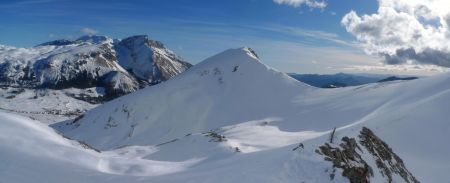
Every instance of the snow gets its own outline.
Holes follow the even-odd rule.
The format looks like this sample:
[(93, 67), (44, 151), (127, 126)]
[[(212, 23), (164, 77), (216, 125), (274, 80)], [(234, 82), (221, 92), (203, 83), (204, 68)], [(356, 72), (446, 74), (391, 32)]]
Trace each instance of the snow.
[[(222, 128), (224, 137), (227, 137), (227, 144), (232, 147), (238, 147), (242, 153), (249, 153), (254, 152), (286, 146), (286, 145), (297, 144), (304, 141), (322, 136), (328, 134), (327, 132), (318, 132), (310, 131), (292, 132), (282, 131), (276, 126), (272, 126), (271, 123), (281, 119), (264, 119), (261, 120), (246, 122), (231, 126)], [(264, 140), (260, 138), (265, 137)]]
[(44, 46), (28, 48), (18, 48), (5, 46), (1, 49), (0, 56), (0, 63), (3, 63), (10, 60), (15, 60), (21, 62), (25, 62), (33, 60), (37, 60), (45, 57), (47, 53), (48, 53), (56, 49), (58, 49), (54, 46)]
[(121, 89), (126, 91), (126, 93), (130, 93), (138, 89), (139, 87), (138, 88), (139, 83), (132, 77), (128, 75), (123, 72), (111, 72), (107, 74), (106, 75), (103, 81), (111, 84), (113, 89), (115, 90), (119, 90)]
[(92, 88), (82, 89), (70, 88), (62, 90), (40, 89), (39, 90), (7, 87), (0, 87), (0, 111), (4, 111), (21, 115), (26, 116), (44, 123), (53, 123), (68, 120), (75, 118), (88, 110), (98, 106), (95, 104), (91, 104), (82, 100), (75, 99), (71, 96), (87, 95), (85, 96), (96, 97), (103, 96), (102, 89), (100, 88)]
[(118, 51), (121, 56), (119, 59), (119, 64), (123, 66), (124, 68), (132, 71), (138, 78), (148, 80), (154, 75), (153, 70), (152, 64), (153, 60), (152, 57), (153, 53), (151, 48), (145, 43), (146, 39), (146, 36), (138, 36), (122, 40), (122, 44), (118, 44)]
[[(66, 139), (56, 133), (50, 128), (37, 122), (21, 117), (0, 112), (0, 117), (3, 121), (0, 124), (0, 157), (2, 161), (0, 165), (0, 177), (8, 182), (64, 182), (68, 180), (78, 182), (92, 181), (93, 182), (108, 182), (110, 179), (120, 179), (113, 182), (121, 182), (120, 178), (112, 175), (143, 176), (157, 176), (180, 171), (199, 161), (195, 160), (180, 162), (175, 162), (155, 161), (143, 159), (141, 157), (153, 152), (153, 149), (148, 147), (128, 147), (114, 151), (110, 151), (99, 153), (93, 150), (85, 149), (77, 142)], [(124, 177), (137, 182), (141, 178), (135, 177)]]
[[(99, 106), (85, 113), (83, 117), (73, 123), (62, 122), (52, 126), (65, 136), (85, 142), (103, 151), (101, 153), (81, 148), (78, 143), (60, 137), (48, 127), (8, 114), (0, 113), (0, 119), (6, 123), (0, 123), (0, 159), (10, 159), (21, 167), (6, 167), (9, 163), (0, 165), (0, 176), (15, 182), (20, 178), (27, 179), (19, 182), (59, 182), (63, 179), (78, 182), (321, 182), (348, 182), (339, 169), (332, 181), (329, 176), (332, 171), (332, 164), (314, 151), (329, 140), (331, 130), (337, 128), (334, 138), (338, 140), (345, 136), (357, 137), (363, 127), (368, 127), (402, 158), (406, 168), (421, 182), (449, 182), (450, 176), (446, 173), (450, 168), (450, 148), (444, 140), (450, 139), (449, 107), (450, 101), (450, 73), (415, 80), (369, 84), (361, 86), (333, 89), (319, 89), (304, 84), (263, 64), (249, 48), (229, 49), (208, 59), (166, 82), (124, 96)], [(373, 182), (382, 182), (386, 180), (377, 169), (375, 160), (366, 150), (361, 150), (362, 156), (374, 170)], [(22, 146), (14, 146), (27, 141), (34, 138), (33, 143)], [(399, 176), (393, 174), (394, 182), (404, 182)], [(37, 177), (34, 173), (49, 175), (44, 178)], [(50, 167), (40, 170), (36, 165)], [(10, 172), (2, 174), (4, 168)], [(39, 149), (36, 144), (44, 144)], [(8, 142), (11, 135), (13, 142)]]
[[(0, 143), (0, 157), (2, 161), (0, 165), (0, 177), (8, 182), (113, 182), (212, 182), (228, 182), (232, 181), (265, 182), (279, 181), (296, 182), (299, 175), (283, 175), (289, 172), (291, 166), (301, 166), (301, 172), (307, 173), (305, 177), (323, 182), (329, 182), (326, 176), (316, 177), (308, 171), (320, 170), (319, 174), (323, 174), (324, 163), (316, 163), (319, 159), (309, 159), (303, 160), (297, 153), (285, 148), (250, 155), (235, 153), (229, 149), (223, 147), (218, 143), (206, 141), (208, 137), (198, 134), (191, 135), (180, 141), (183, 145), (190, 145), (183, 142), (190, 141), (200, 149), (194, 153), (195, 148), (187, 148), (187, 154), (174, 153), (172, 149), (179, 149), (176, 144), (169, 144), (158, 146), (131, 146), (99, 153), (93, 150), (85, 149), (77, 142), (66, 139), (56, 133), (50, 128), (40, 123), (17, 116), (0, 112)], [(190, 158), (186, 160), (180, 158), (176, 161), (150, 159), (176, 159), (177, 156), (198, 154), (203, 151), (205, 156), (211, 153), (219, 156), (209, 156), (209, 161), (204, 157)], [(263, 169), (253, 169), (258, 166), (267, 167)], [(301, 161), (305, 165), (293, 165)], [(204, 176), (208, 174), (218, 176)]]

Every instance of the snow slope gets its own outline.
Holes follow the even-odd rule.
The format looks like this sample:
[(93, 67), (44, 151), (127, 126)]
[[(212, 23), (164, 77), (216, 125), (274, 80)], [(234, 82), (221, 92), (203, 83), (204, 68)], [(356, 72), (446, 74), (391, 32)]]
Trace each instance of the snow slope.
[(153, 149), (146, 147), (130, 147), (122, 149), (116, 151), (100, 152), (90, 149), (78, 142), (66, 139), (56, 133), (50, 128), (35, 121), (32, 121), (22, 117), (4, 113), (0, 113), (0, 119), (3, 121), (0, 124), (0, 158), (2, 163), (0, 165), (0, 175), (5, 182), (22, 182), (20, 183), (34, 182), (139, 182), (143, 180), (140, 176), (157, 176), (180, 171), (196, 162), (195, 160), (180, 162), (175, 162), (155, 161), (142, 159), (141, 157), (154, 151)]
[[(8, 87), (0, 87), (0, 111), (4, 111), (21, 115), (26, 116), (44, 123), (54, 123), (74, 119), (88, 110), (98, 106), (96, 105), (85, 101), (87, 100), (95, 100), (105, 94), (103, 88), (88, 88), (84, 89), (70, 88), (61, 90), (41, 89), (32, 89)], [(78, 98), (85, 98), (82, 100), (76, 99)]]
[[(331, 145), (338, 147), (341, 138), (345, 137), (361, 139), (362, 127), (368, 127), (402, 159), (405, 167), (421, 182), (448, 182), (450, 177), (444, 172), (450, 168), (449, 161), (450, 148), (441, 139), (450, 139), (450, 124), (446, 121), (450, 116), (447, 110), (450, 103), (450, 75), (446, 74), (407, 82), (401, 81), (371, 84), (362, 86), (328, 90), (310, 87), (293, 79), (262, 64), (252, 50), (244, 48), (228, 50), (208, 59), (169, 81), (157, 86), (145, 89), (109, 102), (88, 112), (74, 123), (61, 123), (53, 126), (69, 137), (84, 141), (102, 150), (108, 150), (125, 146), (142, 145), (162, 148), (157, 152), (153, 153), (147, 157), (159, 160), (186, 160), (202, 157), (206, 163), (196, 166), (195, 170), (188, 170), (176, 175), (187, 175), (193, 180), (232, 180), (233, 178), (216, 177), (210, 175), (224, 175), (247, 181), (256, 180), (263, 182), (297, 182), (302, 179), (308, 182), (325, 182), (332, 181), (328, 176), (333, 169), (331, 164), (314, 151), (327, 142), (333, 128), (338, 127), (334, 136), (337, 141)], [(379, 156), (369, 154), (369, 147), (361, 151), (363, 159), (375, 171), (370, 179), (374, 182), (384, 182), (388, 181), (375, 161)], [(198, 138), (204, 136), (209, 137), (221, 147), (239, 153), (231, 156), (191, 138)], [(292, 154), (292, 149), (302, 142), (304, 147), (300, 154)], [(333, 181), (343, 182), (338, 169)], [(398, 174), (393, 173), (393, 181), (404, 182)], [(191, 172), (198, 170), (204, 174), (199, 175)], [(258, 175), (267, 179), (259, 179)]]

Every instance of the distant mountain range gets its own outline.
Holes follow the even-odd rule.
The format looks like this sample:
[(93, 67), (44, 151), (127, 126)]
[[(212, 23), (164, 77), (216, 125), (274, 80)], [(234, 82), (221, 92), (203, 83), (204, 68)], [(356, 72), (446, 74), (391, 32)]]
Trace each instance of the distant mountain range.
[(370, 75), (365, 75), (342, 73), (324, 75), (316, 74), (303, 74), (289, 73), (288, 75), (292, 77), (297, 80), (316, 87), (323, 88), (337, 88), (351, 86), (355, 86), (372, 83), (381, 82), (393, 81), (398, 80), (411, 80), (419, 78), (417, 77), (404, 77), (384, 75), (374, 75), (376, 74)]
[(383, 82), (398, 81), (406, 81), (411, 80), (418, 79), (418, 77), (403, 77), (392, 76), (388, 77), (377, 82)]

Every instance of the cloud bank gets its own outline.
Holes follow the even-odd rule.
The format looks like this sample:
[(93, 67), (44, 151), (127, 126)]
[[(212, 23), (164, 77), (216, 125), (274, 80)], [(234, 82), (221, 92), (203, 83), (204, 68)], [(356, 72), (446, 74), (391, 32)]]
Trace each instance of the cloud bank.
[(417, 63), (426, 64), (432, 64), (446, 67), (450, 67), (450, 8), (448, 8), (448, 0), (379, 0), (379, 7), (377, 13), (369, 15), (358, 15), (356, 12), (352, 11), (345, 15), (341, 22), (348, 32), (354, 35), (367, 53), (375, 55), (382, 56), (388, 64), (402, 64), (406, 63), (411, 64)]
[(324, 1), (314, 0), (273, 0), (275, 3), (280, 4), (284, 4), (292, 6), (297, 7), (304, 5), (309, 7), (312, 8), (318, 8), (322, 9), (326, 7), (327, 5), (328, 4)]

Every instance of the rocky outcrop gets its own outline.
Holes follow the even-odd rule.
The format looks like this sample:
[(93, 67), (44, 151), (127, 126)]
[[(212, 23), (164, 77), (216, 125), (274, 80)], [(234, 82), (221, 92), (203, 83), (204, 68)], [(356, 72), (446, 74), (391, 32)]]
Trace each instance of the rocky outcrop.
[[(347, 177), (351, 183), (370, 183), (375, 171), (379, 172), (384, 180), (389, 183), (393, 182), (395, 176), (407, 183), (420, 183), (408, 170), (399, 156), (394, 153), (392, 149), (369, 129), (364, 126), (357, 138), (343, 137), (340, 144), (338, 146), (327, 143), (319, 147), (316, 151), (320, 155), (325, 156), (324, 160), (331, 162), (334, 169), (330, 175), (330, 178), (333, 179), (335, 175), (336, 169), (340, 169), (342, 172), (342, 176)], [(369, 163), (375, 159), (375, 166)]]
[(360, 133), (359, 138), (360, 140), (360, 144), (364, 146), (367, 151), (374, 157), (376, 164), (377, 168), (380, 172), (386, 178), (388, 182), (393, 182), (393, 176), (400, 176), (405, 182), (410, 183), (418, 183), (419, 181), (408, 171), (403, 162), (401, 158), (396, 154), (393, 151), (387, 144), (378, 137), (369, 129), (364, 127)]

